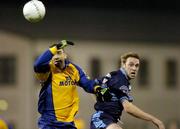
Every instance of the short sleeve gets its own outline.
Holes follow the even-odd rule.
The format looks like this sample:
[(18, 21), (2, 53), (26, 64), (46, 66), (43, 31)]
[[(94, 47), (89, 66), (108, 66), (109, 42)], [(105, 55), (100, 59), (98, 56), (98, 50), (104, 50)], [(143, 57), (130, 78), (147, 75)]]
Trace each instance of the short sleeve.
[(119, 90), (119, 95), (120, 93), (119, 99), (121, 103), (125, 100), (129, 100), (127, 101), (131, 102), (133, 101), (133, 97), (131, 96), (129, 92), (130, 92), (129, 88), (127, 88), (129, 87), (124, 85), (120, 87)]

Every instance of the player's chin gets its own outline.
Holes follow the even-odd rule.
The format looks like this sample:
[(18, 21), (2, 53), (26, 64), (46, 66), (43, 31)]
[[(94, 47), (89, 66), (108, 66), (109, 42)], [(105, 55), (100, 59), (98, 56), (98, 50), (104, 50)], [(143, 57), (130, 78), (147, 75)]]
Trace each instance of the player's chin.
[(130, 77), (132, 79), (134, 79), (136, 76), (136, 74), (131, 74)]
[(60, 68), (62, 64), (62, 63), (61, 59), (60, 61), (57, 61), (54, 63), (56, 67)]

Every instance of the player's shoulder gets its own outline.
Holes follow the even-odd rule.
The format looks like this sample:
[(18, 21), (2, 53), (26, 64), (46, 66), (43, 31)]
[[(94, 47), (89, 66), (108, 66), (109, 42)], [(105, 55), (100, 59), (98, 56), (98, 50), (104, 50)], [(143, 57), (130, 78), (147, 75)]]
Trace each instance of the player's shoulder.
[(87, 73), (83, 70), (85, 69), (83, 69), (78, 65), (70, 61), (69, 62), (68, 66), (75, 70), (76, 71), (77, 70), (78, 71), (80, 75), (85, 74)]
[(80, 66), (76, 64), (71, 61), (67, 60), (66, 62), (68, 66), (74, 67), (75, 68), (79, 70), (83, 70), (82, 69)]
[(115, 71), (110, 72), (111, 76), (111, 78), (109, 82), (113, 84), (114, 85), (120, 85), (118, 86), (123, 85), (128, 85), (129, 81), (128, 80), (121, 70), (120, 69)]
[(123, 77), (123, 75), (120, 70), (115, 70), (117, 71), (112, 71), (109, 73), (111, 76), (111, 78), (121, 78), (122, 75)]
[(111, 71), (110, 74), (112, 76), (114, 76), (118, 74), (120, 72), (117, 70), (115, 71)]

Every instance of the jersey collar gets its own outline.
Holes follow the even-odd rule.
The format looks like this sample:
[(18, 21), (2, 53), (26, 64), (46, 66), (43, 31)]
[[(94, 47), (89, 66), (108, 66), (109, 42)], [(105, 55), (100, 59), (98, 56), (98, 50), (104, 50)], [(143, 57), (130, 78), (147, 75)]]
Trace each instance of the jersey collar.
[(125, 76), (128, 80), (129, 80), (129, 79), (126, 72), (124, 68), (121, 67), (120, 70)]

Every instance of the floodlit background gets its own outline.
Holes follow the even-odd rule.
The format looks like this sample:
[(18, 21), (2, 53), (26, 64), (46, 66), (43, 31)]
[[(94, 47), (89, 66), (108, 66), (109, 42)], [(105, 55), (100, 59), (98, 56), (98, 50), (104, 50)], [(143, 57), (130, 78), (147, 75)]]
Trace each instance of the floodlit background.
[[(55, 43), (63, 39), (71, 40), (75, 42), (75, 46), (66, 48), (66, 51), (69, 55), (70, 59), (83, 68), (90, 77), (93, 78), (104, 75), (110, 71), (118, 69), (120, 65), (120, 57), (122, 53), (131, 51), (139, 53), (142, 58), (142, 62), (138, 77), (132, 81), (132, 94), (134, 97), (134, 104), (146, 111), (160, 118), (166, 125), (167, 129), (179, 129), (180, 113), (180, 35), (180, 2), (177, 0), (172, 0), (167, 2), (162, 0), (120, 0), (93, 0), (89, 1), (79, 0), (43, 0), (46, 7), (46, 15), (44, 20), (38, 23), (34, 24), (27, 22), (24, 18), (22, 12), (23, 5), (28, 1), (24, 0), (2, 0), (0, 6), (0, 116), (4, 118), (16, 129), (37, 129), (37, 120), (39, 116), (37, 109), (37, 103), (40, 87), (37, 81), (34, 77), (33, 68), (33, 63), (36, 58), (53, 43)], [(79, 88), (80, 102), (80, 109), (76, 119), (79, 129), (88, 129), (91, 115), (94, 111), (93, 107), (95, 100), (93, 96), (84, 92), (81, 88)], [(130, 116), (124, 112), (122, 116), (123, 126), (124, 129), (155, 129), (156, 127), (151, 124)]]

